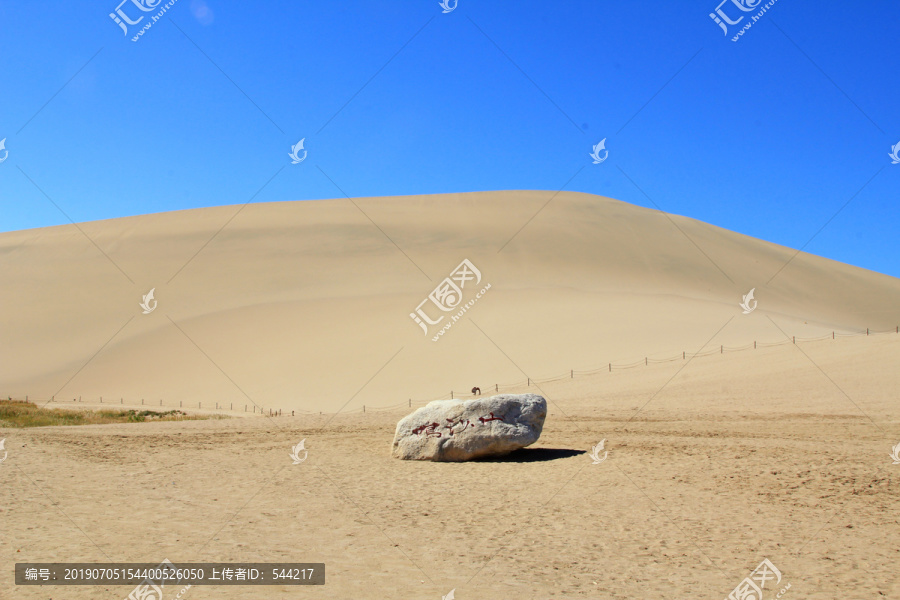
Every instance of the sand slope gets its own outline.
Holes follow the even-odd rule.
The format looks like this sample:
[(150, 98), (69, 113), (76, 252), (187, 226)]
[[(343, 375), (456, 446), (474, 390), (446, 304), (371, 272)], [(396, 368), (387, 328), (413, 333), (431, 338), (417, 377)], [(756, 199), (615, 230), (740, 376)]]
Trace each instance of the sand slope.
[[(0, 394), (37, 399), (103, 398), (170, 406), (218, 403), (313, 411), (392, 405), (500, 383), (547, 377), (566, 372), (717, 347), (866, 329), (892, 330), (900, 320), (900, 280), (821, 258), (795, 251), (683, 217), (665, 214), (603, 197), (568, 192), (512, 191), (502, 192), (269, 203), (190, 210), (0, 234), (3, 340), (0, 346)], [(436, 343), (408, 316), (464, 258), (472, 261), (492, 288)], [(759, 309), (745, 316), (738, 305), (742, 296), (755, 286)], [(158, 309), (144, 316), (138, 302), (153, 287)]]

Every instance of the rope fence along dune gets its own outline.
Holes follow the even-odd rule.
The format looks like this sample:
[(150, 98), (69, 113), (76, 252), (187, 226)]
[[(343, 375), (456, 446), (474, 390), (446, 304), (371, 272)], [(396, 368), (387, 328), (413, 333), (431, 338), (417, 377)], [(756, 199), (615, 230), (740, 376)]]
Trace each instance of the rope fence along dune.
[[(528, 378), (524, 381), (504, 384), (494, 384), (494, 392), (499, 393), (505, 390), (519, 389), (567, 379), (573, 379), (577, 376), (595, 375), (599, 373), (636, 368), (653, 364), (659, 364), (736, 352), (796, 344), (822, 341), (830, 339), (835, 340), (840, 338), (883, 335), (892, 334), (900, 334), (900, 326), (895, 326), (894, 331), (873, 331), (870, 327), (863, 331), (847, 333), (840, 333), (833, 331), (831, 335), (807, 338), (794, 336), (789, 340), (765, 343), (756, 341), (742, 346), (731, 347), (723, 345), (706, 351), (693, 353), (684, 351), (679, 355), (662, 358), (651, 358), (647, 355), (641, 360), (625, 363), (611, 361), (602, 367), (588, 370), (579, 370), (571, 369), (568, 373), (541, 379)], [(436, 400), (456, 398), (466, 396), (452, 391), (447, 395), (427, 400), (419, 401), (416, 405), (424, 405), (431, 401)]]
[[(716, 355), (789, 345), (852, 337), (900, 334), (900, 325), (893, 330), (875, 331), (869, 328), (863, 331), (847, 333), (832, 332), (830, 336), (807, 338), (794, 336), (789, 340), (774, 342), (754, 342), (741, 346), (731, 347), (723, 345), (703, 352), (692, 353), (685, 351), (672, 357), (656, 358), (645, 357), (636, 361), (624, 363), (610, 361), (598, 368), (587, 370), (571, 369), (566, 373), (541, 379), (528, 378), (510, 383), (496, 383), (484, 389), (489, 392), (493, 388), (494, 393), (530, 387), (583, 376), (629, 369)], [(288, 415), (283, 409), (264, 408), (253, 404), (246, 403), (236, 409), (234, 403), (223, 404), (215, 403), (203, 407), (203, 402), (189, 403), (180, 400), (177, 406), (165, 403), (161, 398), (156, 402), (141, 399), (139, 404), (130, 400), (126, 405), (122, 396), (118, 399), (100, 396), (97, 402), (87, 401), (111, 408), (131, 409), (140, 406), (150, 409), (157, 407), (169, 409), (180, 408), (196, 412), (232, 413), (263, 416), (288, 416), (324, 414), (324, 411), (317, 411), (293, 409)], [(442, 396), (416, 400), (409, 397), (408, 401), (386, 406), (366, 406), (341, 412), (347, 414), (373, 412), (386, 412), (404, 408), (420, 407), (436, 400), (458, 399), (471, 397), (467, 392), (459, 393), (452, 390)], [(7, 401), (39, 401), (58, 406), (85, 404), (80, 395), (70, 403), (69, 400), (25, 395), (24, 399), (7, 396)]]

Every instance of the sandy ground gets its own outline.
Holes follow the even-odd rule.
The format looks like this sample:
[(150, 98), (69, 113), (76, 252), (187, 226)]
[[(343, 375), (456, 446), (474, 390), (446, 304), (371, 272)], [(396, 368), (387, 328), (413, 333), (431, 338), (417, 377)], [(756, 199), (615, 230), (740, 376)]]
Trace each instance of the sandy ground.
[[(900, 470), (887, 455), (899, 440), (900, 335), (883, 335), (784, 345), (578, 376), (519, 390), (543, 392), (551, 409), (539, 443), (504, 460), (455, 464), (404, 462), (388, 457), (395, 422), (408, 410), (214, 421), (4, 430), (9, 458), (0, 465), (0, 599), (125, 599), (129, 587), (14, 587), (11, 564), (29, 561), (141, 562), (266, 561), (325, 562), (328, 584), (320, 587), (193, 587), (182, 596), (188, 600), (230, 598), (440, 598), (455, 588), (456, 598), (723, 598), (766, 557), (781, 571), (785, 599), (898, 598), (900, 585), (895, 566), (900, 556)], [(310, 455), (301, 465), (290, 464), (289, 449), (304, 437)], [(608, 458), (596, 466), (585, 452), (605, 438)]]

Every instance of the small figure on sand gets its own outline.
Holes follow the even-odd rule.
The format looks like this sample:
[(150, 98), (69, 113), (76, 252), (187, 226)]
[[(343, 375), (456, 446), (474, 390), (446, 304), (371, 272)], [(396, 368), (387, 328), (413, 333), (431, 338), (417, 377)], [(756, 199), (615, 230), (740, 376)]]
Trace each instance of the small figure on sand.
[(471, 391), (473, 395), (481, 395), (481, 391), (479, 387), (473, 387)]

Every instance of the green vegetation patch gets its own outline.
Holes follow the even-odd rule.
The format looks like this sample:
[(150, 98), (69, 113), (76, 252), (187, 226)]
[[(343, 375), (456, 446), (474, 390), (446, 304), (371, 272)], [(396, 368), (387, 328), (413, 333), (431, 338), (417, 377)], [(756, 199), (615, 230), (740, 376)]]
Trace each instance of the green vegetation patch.
[(226, 418), (220, 415), (191, 415), (179, 410), (158, 411), (148, 410), (114, 410), (110, 409), (94, 410), (49, 409), (37, 406), (32, 402), (13, 400), (0, 400), (0, 427), (21, 428), (27, 427), (62, 426), (140, 422), (213, 419)]

